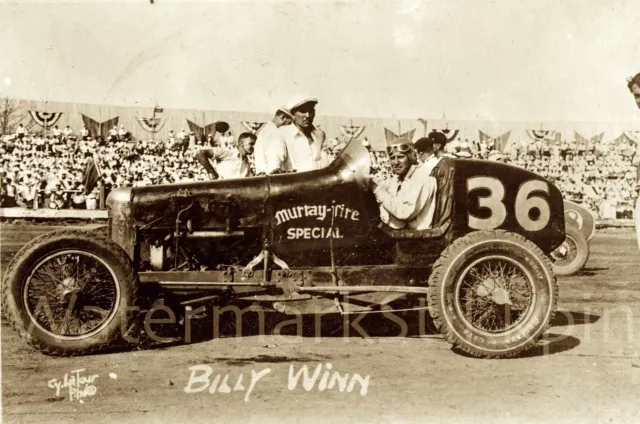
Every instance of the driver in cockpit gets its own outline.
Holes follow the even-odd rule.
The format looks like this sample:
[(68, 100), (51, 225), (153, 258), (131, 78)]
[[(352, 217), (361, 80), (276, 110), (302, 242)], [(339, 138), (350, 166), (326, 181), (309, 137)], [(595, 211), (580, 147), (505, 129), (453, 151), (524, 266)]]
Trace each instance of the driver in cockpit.
[(387, 151), (394, 176), (388, 179), (372, 178), (372, 190), (380, 206), (381, 216), (382, 221), (392, 228), (397, 229), (407, 228), (417, 230), (424, 230), (432, 228), (435, 209), (437, 185), (436, 179), (429, 174), (431, 170), (418, 162), (416, 152), (412, 143), (405, 139), (398, 139), (394, 144), (387, 147)]

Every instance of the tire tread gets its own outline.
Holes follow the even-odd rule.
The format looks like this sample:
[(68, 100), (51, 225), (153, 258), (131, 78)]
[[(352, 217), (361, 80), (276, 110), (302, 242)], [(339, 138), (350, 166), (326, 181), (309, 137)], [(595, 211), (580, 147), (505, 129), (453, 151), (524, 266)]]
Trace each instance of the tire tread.
[(19, 276), (15, 275), (16, 269), (23, 257), (27, 256), (44, 243), (51, 242), (60, 237), (75, 237), (103, 245), (117, 255), (117, 259), (123, 267), (127, 280), (132, 283), (132, 303), (136, 304), (138, 295), (138, 277), (129, 257), (121, 247), (111, 240), (105, 237), (96, 237), (95, 232), (83, 230), (68, 230), (64, 229), (46, 233), (34, 238), (22, 247), (11, 260), (6, 270), (2, 290), (2, 307), (5, 312), (5, 316), (9, 324), (29, 346), (45, 354), (55, 356), (74, 356), (90, 354), (104, 349), (120, 338), (119, 332), (114, 332), (102, 346), (70, 350), (63, 347), (54, 347), (42, 342), (35, 338), (24, 328), (20, 324), (8, 298), (12, 296), (11, 289), (11, 281)]
[[(539, 247), (521, 235), (504, 230), (495, 230), (491, 231), (478, 231), (470, 233), (456, 240), (445, 249), (434, 265), (429, 278), (429, 284), (427, 297), (430, 314), (436, 326), (445, 339), (456, 348), (474, 357), (497, 358), (508, 358), (513, 357), (535, 346), (544, 333), (548, 330), (554, 318), (557, 308), (557, 302), (559, 294), (559, 290), (556, 277), (553, 271), (551, 260), (542, 251)], [(441, 279), (447, 262), (451, 260), (459, 250), (486, 240), (489, 234), (496, 239), (505, 238), (514, 239), (524, 244), (541, 258), (553, 280), (552, 311), (540, 334), (540, 336), (515, 350), (508, 352), (483, 352), (461, 343), (446, 323), (442, 309), (439, 295), (440, 287), (438, 283)]]

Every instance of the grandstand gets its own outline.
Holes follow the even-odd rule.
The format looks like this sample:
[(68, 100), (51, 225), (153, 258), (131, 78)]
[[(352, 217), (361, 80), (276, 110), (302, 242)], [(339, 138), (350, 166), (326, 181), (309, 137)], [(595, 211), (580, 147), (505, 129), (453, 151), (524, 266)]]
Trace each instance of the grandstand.
[[(0, 147), (2, 184), (0, 190), (2, 207), (69, 209), (100, 208), (111, 188), (207, 180), (207, 175), (195, 159), (195, 151), (207, 142), (205, 137), (215, 121), (227, 121), (233, 135), (246, 131), (259, 131), (261, 124), (271, 118), (272, 113), (233, 112), (130, 107), (31, 101), (18, 101), (14, 110), (16, 118), (3, 136)], [(444, 132), (449, 140), (446, 150), (457, 155), (486, 159), (493, 150), (504, 154), (506, 162), (531, 170), (548, 178), (559, 186), (566, 198), (584, 203), (601, 218), (632, 218), (635, 180), (634, 162), (639, 159), (640, 131), (632, 125), (604, 123), (556, 123), (498, 122), (409, 119), (383, 119), (318, 116), (315, 121), (328, 135), (327, 152), (340, 140), (356, 138), (371, 149), (374, 172), (389, 173), (384, 149), (389, 139), (401, 135), (414, 140), (435, 129)], [(88, 194), (84, 190), (86, 162), (96, 156), (102, 182)], [(175, 135), (182, 131), (193, 134), (188, 144), (182, 145)], [(83, 138), (82, 130), (90, 133)]]

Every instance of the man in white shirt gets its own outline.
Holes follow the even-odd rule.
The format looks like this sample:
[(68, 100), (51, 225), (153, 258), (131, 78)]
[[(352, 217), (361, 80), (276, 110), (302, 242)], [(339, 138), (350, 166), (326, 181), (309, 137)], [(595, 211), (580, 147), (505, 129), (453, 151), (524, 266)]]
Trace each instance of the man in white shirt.
[(254, 162), (257, 175), (258, 174), (267, 173), (267, 154), (272, 147), (273, 142), (272, 140), (280, 127), (292, 124), (292, 117), (290, 113), (285, 107), (281, 107), (276, 112), (273, 118), (264, 125), (259, 131), (257, 137), (254, 154)]
[(25, 128), (24, 128), (22, 124), (19, 124), (16, 130), (17, 139), (22, 140), (22, 138), (26, 136), (27, 132)]
[(57, 139), (60, 138), (61, 132), (57, 125), (52, 129), (52, 136)]
[(119, 141), (125, 141), (127, 132), (122, 124), (120, 127), (118, 131), (118, 137)]
[[(639, 248), (640, 246), (640, 143), (637, 143), (635, 153), (632, 159), (632, 164), (637, 167), (636, 174), (636, 184), (635, 188), (637, 196), (635, 208), (635, 222), (637, 233), (637, 240)], [(635, 100), (637, 106), (640, 108), (640, 72), (628, 80), (628, 87)]]
[(249, 163), (249, 156), (253, 153), (256, 140), (256, 136), (248, 132), (240, 134), (237, 147), (233, 146), (229, 147), (215, 147), (198, 151), (196, 157), (208, 173), (211, 179), (227, 179), (248, 177), (253, 175)]
[(266, 173), (270, 174), (282, 172), (302, 172), (322, 168), (330, 162), (323, 150), (323, 146), (326, 137), (324, 132), (313, 125), (315, 114), (315, 107), (318, 102), (316, 99), (304, 94), (298, 94), (290, 99), (286, 106), (293, 116), (293, 124), (279, 127), (266, 154)]
[(89, 132), (85, 125), (84, 127), (83, 125), (83, 130), (82, 128), (80, 135), (81, 133), (82, 140), (86, 140), (85, 141), (89, 139)]
[(386, 224), (395, 229), (407, 228), (417, 230), (424, 230), (432, 228), (435, 209), (437, 185), (436, 179), (430, 176), (430, 172), (423, 164), (419, 164), (412, 143), (408, 140), (397, 140), (395, 144), (387, 147), (388, 154), (394, 177), (386, 180), (378, 181), (372, 178), (372, 190), (380, 206), (381, 214), (381, 220)]
[(112, 129), (109, 130), (109, 142), (117, 142), (118, 140), (117, 136), (118, 132), (117, 126), (115, 124)]
[(179, 133), (178, 132), (178, 137), (180, 141), (185, 141), (185, 139), (187, 136), (186, 132), (185, 131), (183, 127)]

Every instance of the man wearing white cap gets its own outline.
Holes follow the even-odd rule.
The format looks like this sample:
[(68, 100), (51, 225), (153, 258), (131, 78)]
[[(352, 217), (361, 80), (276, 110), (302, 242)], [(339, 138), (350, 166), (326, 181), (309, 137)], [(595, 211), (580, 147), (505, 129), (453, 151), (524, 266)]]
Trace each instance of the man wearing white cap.
[(324, 132), (313, 125), (315, 114), (315, 107), (318, 102), (315, 98), (302, 94), (298, 94), (291, 98), (286, 106), (293, 118), (293, 123), (279, 128), (266, 154), (266, 174), (293, 171), (302, 172), (321, 168), (329, 162), (323, 150), (325, 138)]
[(267, 153), (273, 146), (273, 142), (272, 140), (280, 127), (292, 124), (292, 116), (285, 106), (278, 108), (273, 118), (262, 127), (258, 133), (254, 151), (254, 165), (257, 174), (267, 173)]

